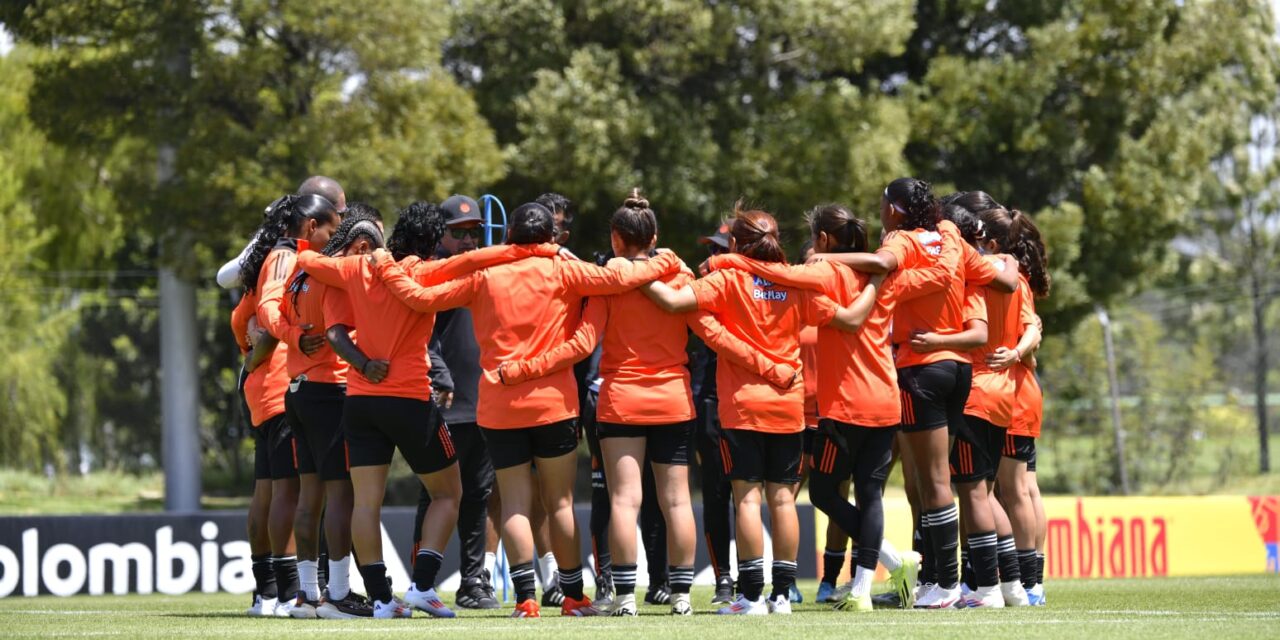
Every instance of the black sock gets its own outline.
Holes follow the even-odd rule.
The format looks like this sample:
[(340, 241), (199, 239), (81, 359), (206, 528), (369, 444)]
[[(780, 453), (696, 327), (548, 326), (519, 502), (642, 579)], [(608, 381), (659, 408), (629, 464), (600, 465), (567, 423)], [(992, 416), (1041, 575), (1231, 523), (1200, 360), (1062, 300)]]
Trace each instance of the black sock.
[(328, 554), (322, 550), (317, 557), (317, 574), (318, 586), (322, 593), (327, 588), (329, 559)]
[(574, 600), (582, 600), (584, 596), (583, 591), (583, 585), (582, 566), (580, 565), (573, 569), (568, 569), (561, 567), (559, 570), (559, 580), (558, 584), (561, 588), (566, 598), (570, 598)]
[(359, 570), (370, 599), (375, 602), (390, 603), (392, 599), (391, 587), (387, 580), (385, 563), (377, 562), (359, 566)]
[(1025, 589), (1030, 590), (1035, 586), (1037, 573), (1037, 557), (1034, 549), (1017, 550), (1018, 562), (1020, 566), (1021, 581)]
[(759, 599), (764, 587), (763, 558), (756, 558), (751, 560), (739, 561), (738, 574), (739, 592), (749, 600), (754, 601)]
[(1044, 584), (1044, 577), (1045, 555), (1037, 551), (1037, 559), (1036, 582), (1038, 584)]
[(790, 589), (795, 583), (795, 578), (797, 570), (797, 563), (793, 561), (774, 560), (772, 564), (772, 581), (773, 589), (770, 598), (775, 598), (780, 595), (789, 599)]
[(973, 566), (975, 587), (992, 587), (998, 585), (999, 581), (998, 571), (997, 534), (993, 531), (972, 534), (967, 538), (970, 549), (970, 560)]
[(960, 568), (961, 582), (965, 584), (971, 590), (975, 588), (976, 584), (974, 578), (972, 561), (970, 551), (969, 541), (966, 539), (961, 542), (960, 551)]
[(673, 594), (687, 594), (690, 592), (694, 577), (694, 568), (692, 565), (686, 566), (681, 566), (669, 565), (668, 570), (671, 590)]
[(832, 586), (837, 584), (839, 575), (843, 567), (845, 558), (845, 551), (842, 549), (837, 550), (829, 549), (825, 549), (823, 557), (823, 569), (822, 582)]
[(533, 566), (533, 562), (526, 562), (519, 564), (513, 565), (509, 572), (510, 577), (517, 595), (517, 603), (521, 603), (527, 600), (532, 600), (536, 598), (536, 577)]
[(442, 554), (434, 550), (428, 549), (420, 549), (417, 553), (413, 568), (412, 580), (418, 591), (426, 591), (433, 588), (436, 577), (443, 560)]
[(958, 544), (958, 510), (955, 503), (927, 511), (925, 517), (935, 557), (934, 566), (938, 586), (947, 589), (954, 589), (958, 582), (958, 559), (956, 551)]
[(932, 547), (932, 531), (923, 520), (915, 532), (917, 536), (913, 543), (913, 547), (918, 545), (922, 559), (918, 579), (919, 584), (933, 584), (937, 582), (934, 551)]
[(998, 537), (997, 551), (998, 553), (1000, 582), (1004, 583), (1014, 581), (1021, 582), (1021, 574), (1018, 553), (1016, 549), (1013, 535)]
[(874, 574), (879, 561), (880, 551), (878, 547), (874, 548), (861, 548), (855, 547), (851, 565), (851, 577), (856, 571), (855, 567), (862, 567), (870, 571)]
[(265, 599), (278, 597), (274, 573), (269, 554), (251, 555), (252, 571), (254, 576), (257, 594)]
[(615, 591), (618, 596), (625, 595), (634, 594), (636, 585), (637, 575), (637, 564), (613, 564), (613, 576)]
[(300, 589), (297, 567), (297, 558), (295, 554), (291, 556), (272, 556), (271, 562), (276, 581), (278, 597), (291, 599), (295, 597)]

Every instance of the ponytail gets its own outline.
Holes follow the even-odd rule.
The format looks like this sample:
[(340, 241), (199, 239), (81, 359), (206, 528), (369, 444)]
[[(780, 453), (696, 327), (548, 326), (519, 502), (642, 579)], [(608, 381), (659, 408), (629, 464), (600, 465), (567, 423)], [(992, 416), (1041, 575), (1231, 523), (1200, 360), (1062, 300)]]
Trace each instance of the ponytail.
[(613, 215), (611, 219), (611, 230), (616, 233), (627, 247), (636, 248), (647, 248), (652, 243), (657, 231), (656, 216), (650, 207), (650, 203), (641, 193), (640, 188), (633, 188), (621, 207)]
[(731, 227), (731, 232), (736, 244), (736, 252), (747, 257), (766, 262), (786, 262), (786, 257), (780, 242), (778, 225), (773, 215), (761, 210), (744, 210), (745, 205), (741, 200), (735, 203), (734, 211), (735, 217)]
[(1039, 230), (1029, 216), (1017, 209), (1009, 210), (1010, 219), (1009, 236), (1010, 244), (1007, 252), (1015, 256), (1018, 260), (1022, 271), (1027, 275), (1034, 296), (1042, 298), (1048, 296), (1051, 285), (1051, 277), (1048, 271), (1047, 252)]
[(828, 204), (815, 207), (804, 215), (814, 238), (822, 231), (834, 240), (835, 245), (829, 249), (832, 253), (865, 252), (868, 246), (866, 223), (852, 214), (847, 208), (838, 204)]
[(292, 237), (300, 231), (304, 222), (308, 220), (331, 220), (337, 216), (336, 208), (328, 199), (317, 195), (288, 195), (280, 197), (270, 205), (265, 214), (265, 220), (256, 235), (250, 249), (241, 260), (241, 268), (242, 278), (246, 292), (253, 293), (256, 289), (261, 268), (266, 258), (282, 238)]

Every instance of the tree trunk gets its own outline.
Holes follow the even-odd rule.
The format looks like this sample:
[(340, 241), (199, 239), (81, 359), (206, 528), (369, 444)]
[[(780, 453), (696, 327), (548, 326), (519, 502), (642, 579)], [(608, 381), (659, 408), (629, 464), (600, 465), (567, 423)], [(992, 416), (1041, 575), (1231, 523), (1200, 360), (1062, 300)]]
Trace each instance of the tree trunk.
[(1267, 381), (1269, 365), (1268, 348), (1268, 338), (1265, 325), (1267, 296), (1262, 292), (1262, 284), (1256, 273), (1251, 279), (1251, 298), (1253, 314), (1255, 349), (1255, 407), (1259, 441), (1259, 465), (1260, 473), (1270, 473), (1267, 390)]

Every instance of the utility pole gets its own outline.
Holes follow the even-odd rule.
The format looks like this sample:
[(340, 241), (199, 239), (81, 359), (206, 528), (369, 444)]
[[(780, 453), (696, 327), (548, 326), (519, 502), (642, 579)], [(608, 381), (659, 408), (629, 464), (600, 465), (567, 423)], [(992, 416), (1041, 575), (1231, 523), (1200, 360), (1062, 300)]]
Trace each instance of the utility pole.
[(1130, 488), (1125, 457), (1125, 439), (1121, 421), (1120, 406), (1120, 393), (1119, 389), (1111, 321), (1104, 307), (1096, 304), (1096, 312), (1103, 331), (1111, 400), (1111, 417), (1113, 425), (1117, 469), (1122, 495), (1130, 495)]

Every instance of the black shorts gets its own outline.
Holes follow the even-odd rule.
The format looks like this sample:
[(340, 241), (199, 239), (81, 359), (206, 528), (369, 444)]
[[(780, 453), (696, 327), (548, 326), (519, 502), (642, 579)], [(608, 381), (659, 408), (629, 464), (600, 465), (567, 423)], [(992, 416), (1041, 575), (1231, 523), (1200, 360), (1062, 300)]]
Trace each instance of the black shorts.
[(783, 484), (799, 483), (804, 441), (802, 432), (783, 434), (767, 433), (742, 429), (723, 429), (721, 441), (723, 465), (726, 476), (730, 479), (756, 483), (767, 482)]
[(286, 415), (297, 443), (298, 474), (319, 474), (322, 481), (346, 480), (350, 478), (347, 445), (341, 429), (341, 424), (346, 395), (346, 384), (312, 382), (304, 379), (292, 381), (285, 397)]
[(964, 426), (964, 408), (970, 392), (972, 381), (972, 369), (971, 364), (948, 360), (898, 369), (898, 380), (902, 395), (902, 430), (907, 433), (928, 431), (946, 426), (952, 436)]
[(951, 480), (957, 483), (968, 483), (995, 479), (1007, 430), (975, 416), (965, 416), (967, 422), (956, 434), (956, 439), (950, 455)]
[(688, 465), (692, 430), (693, 426), (691, 422), (662, 425), (628, 425), (613, 423), (597, 422), (597, 432), (599, 439), (618, 438), (646, 438), (646, 456), (650, 463), (673, 465)]
[(893, 439), (898, 430), (894, 427), (868, 427), (850, 424), (824, 418), (814, 435), (813, 468), (810, 474), (832, 476), (837, 483), (852, 479), (859, 483), (874, 480), (883, 484), (887, 479), (891, 468)]
[(806, 427), (802, 433), (803, 441), (803, 450), (806, 455), (814, 455), (817, 450), (815, 446), (819, 429), (815, 428)]
[(1029, 472), (1034, 472), (1037, 458), (1035, 437), (1006, 434), (1002, 452), (1002, 456), (1027, 463)]
[(255, 446), (254, 461), (254, 480), (276, 480), (294, 478), (298, 477), (296, 447), (296, 443), (289, 425), (284, 414), (279, 414), (268, 419), (253, 429)]
[(351, 467), (389, 465), (397, 448), (415, 474), (426, 474), (441, 471), (456, 462), (456, 451), (440, 412), (434, 402), (402, 397), (380, 396), (348, 396), (344, 405), (342, 420), (342, 430), (346, 438)]
[(533, 462), (535, 458), (552, 459), (574, 452), (578, 445), (578, 435), (574, 418), (549, 424), (524, 428), (496, 429), (480, 427), (495, 471)]

